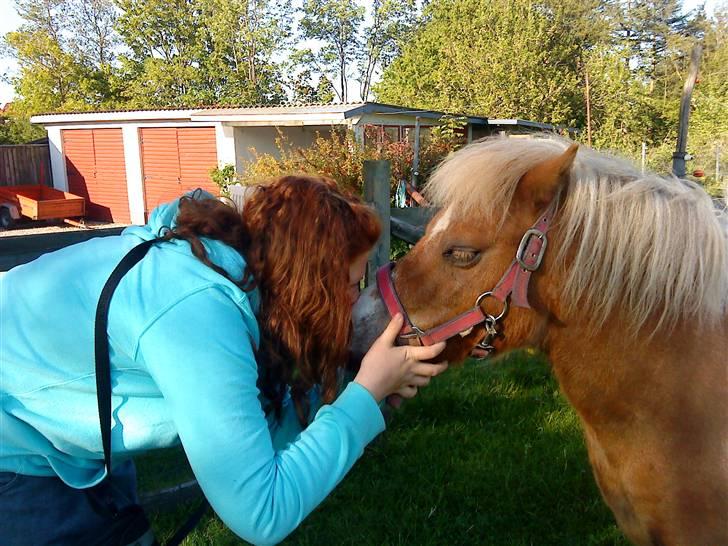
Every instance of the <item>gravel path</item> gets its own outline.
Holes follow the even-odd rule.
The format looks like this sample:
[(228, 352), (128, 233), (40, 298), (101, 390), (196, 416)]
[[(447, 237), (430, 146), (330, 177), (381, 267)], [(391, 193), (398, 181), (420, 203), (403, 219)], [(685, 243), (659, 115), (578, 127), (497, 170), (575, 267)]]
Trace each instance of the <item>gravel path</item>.
[(24, 221), (20, 221), (11, 229), (4, 230), (0, 228), (0, 237), (10, 237), (74, 231), (80, 231), (97, 229), (119, 227), (124, 227), (129, 224), (117, 223), (107, 223), (92, 221), (87, 221), (84, 227), (77, 227), (61, 222)]

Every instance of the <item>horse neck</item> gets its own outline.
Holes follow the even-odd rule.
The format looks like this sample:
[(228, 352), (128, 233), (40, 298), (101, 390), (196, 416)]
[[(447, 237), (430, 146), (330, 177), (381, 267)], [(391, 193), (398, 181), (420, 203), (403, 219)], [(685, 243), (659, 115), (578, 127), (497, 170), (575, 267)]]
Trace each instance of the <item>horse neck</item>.
[[(634, 333), (628, 325), (629, 310), (617, 307), (601, 328), (590, 326), (590, 311), (582, 308), (570, 312), (562, 303), (563, 275), (573, 257), (573, 252), (567, 252), (564, 261), (558, 263), (554, 252), (547, 252), (543, 267), (533, 278), (529, 297), (539, 319), (531, 325), (536, 333), (534, 340), (548, 355), (563, 392), (584, 419), (590, 423), (619, 423), (625, 419), (631, 419), (636, 411), (647, 411), (654, 406), (665, 403), (666, 398), (684, 398), (685, 384), (692, 384), (696, 381), (719, 384), (724, 388), (726, 378), (724, 362), (728, 351), (728, 314), (717, 324), (706, 327), (690, 321), (683, 321), (670, 332), (651, 335), (658, 323), (649, 319), (640, 332)], [(561, 234), (558, 228), (551, 233), (549, 245), (558, 248), (561, 242)], [(713, 387), (706, 387), (706, 391), (713, 391)]]
[(595, 428), (616, 426), (620, 431), (626, 421), (632, 422), (638, 416), (665, 414), (669, 407), (683, 416), (691, 414), (693, 406), (698, 413), (707, 398), (721, 399), (726, 380), (725, 356), (728, 352), (728, 318), (710, 328), (687, 323), (681, 325), (668, 335), (633, 335), (621, 328), (619, 320), (610, 321), (606, 328), (594, 332), (577, 319), (568, 319), (548, 326), (544, 346), (563, 391), (584, 421)]

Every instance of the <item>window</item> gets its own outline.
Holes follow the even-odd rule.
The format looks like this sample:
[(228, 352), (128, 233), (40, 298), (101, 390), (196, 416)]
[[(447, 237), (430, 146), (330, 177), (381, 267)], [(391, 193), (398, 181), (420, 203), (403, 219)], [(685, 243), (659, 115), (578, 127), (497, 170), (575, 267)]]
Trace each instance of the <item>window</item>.
[[(364, 131), (364, 139), (365, 145), (380, 145), (393, 143), (403, 141), (407, 141), (412, 145), (414, 141), (415, 127), (411, 125), (409, 126), (387, 125), (366, 125)], [(431, 126), (420, 126), (420, 146), (426, 145), (429, 141), (431, 137)]]
[[(420, 126), (420, 145), (421, 147), (425, 145), (430, 141), (431, 135), (431, 126)], [(415, 137), (415, 126), (407, 126), (402, 128), (404, 133), (404, 138), (406, 138), (409, 143), (413, 145)]]

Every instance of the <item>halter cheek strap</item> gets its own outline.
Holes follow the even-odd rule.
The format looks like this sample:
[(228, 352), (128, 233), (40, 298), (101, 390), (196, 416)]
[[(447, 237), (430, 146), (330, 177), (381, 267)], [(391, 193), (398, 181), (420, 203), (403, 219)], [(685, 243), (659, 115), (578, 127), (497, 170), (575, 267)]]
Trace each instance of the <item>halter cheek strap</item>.
[(528, 301), (528, 288), (531, 276), (541, 265), (548, 243), (546, 235), (549, 229), (555, 210), (554, 201), (534, 225), (524, 233), (513, 261), (492, 292), (492, 296), (504, 303), (510, 294), (510, 303), (515, 306), (527, 308), (531, 307)]

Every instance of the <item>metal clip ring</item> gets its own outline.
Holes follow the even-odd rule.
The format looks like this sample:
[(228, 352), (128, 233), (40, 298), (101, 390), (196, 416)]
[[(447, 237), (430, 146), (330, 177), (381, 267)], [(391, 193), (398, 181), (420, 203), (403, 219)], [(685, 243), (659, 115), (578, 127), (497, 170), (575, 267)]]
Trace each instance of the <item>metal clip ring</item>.
[[(507, 297), (503, 304), (503, 308), (500, 314), (495, 316), (487, 315), (488, 318), (492, 318), (494, 322), (497, 322), (504, 317), (507, 313), (509, 309), (509, 301)], [(480, 307), (481, 302), (487, 297), (493, 296), (492, 291), (488, 291), (479, 295), (476, 301), (475, 307)]]

